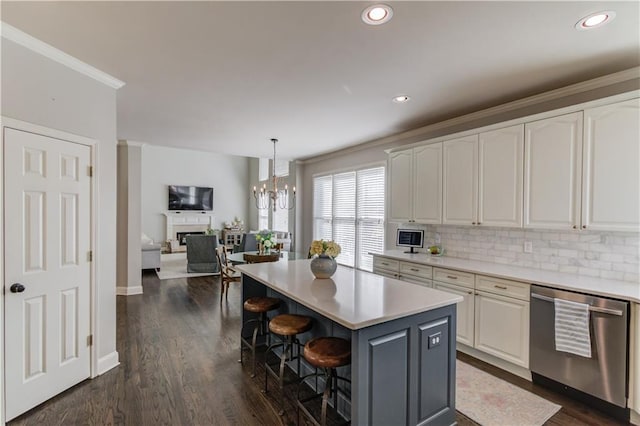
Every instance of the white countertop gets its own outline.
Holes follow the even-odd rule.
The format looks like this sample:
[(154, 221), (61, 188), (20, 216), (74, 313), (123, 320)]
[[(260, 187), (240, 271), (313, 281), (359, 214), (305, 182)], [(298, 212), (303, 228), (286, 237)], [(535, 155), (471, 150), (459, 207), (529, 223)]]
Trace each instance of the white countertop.
[(339, 266), (331, 279), (316, 280), (310, 270), (310, 260), (305, 259), (286, 262), (278, 262), (238, 265), (237, 269), (243, 273), (299, 303), (348, 328), (354, 330), (461, 302), (462, 297), (445, 292), (350, 268)]
[(409, 261), (435, 267), (448, 268), (473, 273), (514, 280), (562, 289), (577, 291), (591, 294), (627, 300), (640, 303), (640, 283), (635, 283), (549, 271), (528, 268), (510, 265), (455, 258), (444, 256), (440, 257), (422, 253), (408, 254), (398, 250), (391, 250), (377, 255), (404, 261)]

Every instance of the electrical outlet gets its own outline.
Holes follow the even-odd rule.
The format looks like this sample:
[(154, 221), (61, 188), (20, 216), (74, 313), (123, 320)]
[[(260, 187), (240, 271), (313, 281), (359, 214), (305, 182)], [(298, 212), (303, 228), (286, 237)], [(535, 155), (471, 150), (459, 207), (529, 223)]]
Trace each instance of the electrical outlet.
[(525, 241), (524, 244), (524, 252), (527, 253), (531, 253), (533, 252), (533, 248), (532, 243), (531, 241)]
[(438, 332), (429, 336), (428, 337), (428, 349), (431, 349), (440, 345), (442, 333)]

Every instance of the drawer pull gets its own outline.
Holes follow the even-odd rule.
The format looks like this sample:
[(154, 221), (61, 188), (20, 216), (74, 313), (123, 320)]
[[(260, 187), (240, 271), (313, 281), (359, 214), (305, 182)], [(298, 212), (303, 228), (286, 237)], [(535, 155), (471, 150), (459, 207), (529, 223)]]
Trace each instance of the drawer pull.
[(456, 276), (447, 275), (447, 278), (452, 279), (458, 279), (458, 277)]
[(415, 272), (419, 272), (420, 270), (416, 268), (410, 268), (410, 270)]
[(468, 294), (471, 295), (474, 293), (472, 291), (468, 291)]
[(389, 266), (389, 264), (385, 262), (381, 262), (382, 265)]
[(507, 288), (506, 286), (494, 285), (494, 287), (499, 289), (506, 290)]

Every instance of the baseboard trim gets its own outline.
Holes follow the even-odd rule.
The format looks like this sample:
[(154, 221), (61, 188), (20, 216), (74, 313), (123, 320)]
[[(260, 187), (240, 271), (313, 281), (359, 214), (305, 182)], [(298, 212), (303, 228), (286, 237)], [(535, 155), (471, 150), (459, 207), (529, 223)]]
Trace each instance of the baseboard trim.
[(485, 362), (495, 366), (508, 372), (523, 378), (532, 382), (532, 378), (530, 370), (513, 364), (491, 355), (470, 347), (463, 344), (457, 343), (457, 350)]
[(107, 355), (98, 359), (97, 368), (97, 374), (100, 375), (116, 367), (120, 364), (119, 361), (119, 355), (117, 351), (115, 351)]
[(141, 286), (130, 287), (122, 286), (123, 287), (118, 286), (117, 288), (116, 286), (116, 295), (119, 296), (127, 296), (143, 294), (143, 287)]
[(634, 409), (630, 410), (630, 423), (636, 425), (640, 425), (640, 412), (636, 412)]

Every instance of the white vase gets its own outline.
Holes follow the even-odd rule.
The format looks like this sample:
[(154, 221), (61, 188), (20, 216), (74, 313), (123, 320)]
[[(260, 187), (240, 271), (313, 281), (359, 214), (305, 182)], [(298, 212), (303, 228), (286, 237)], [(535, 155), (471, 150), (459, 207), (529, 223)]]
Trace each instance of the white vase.
[(313, 274), (317, 279), (327, 279), (331, 277), (335, 272), (337, 268), (337, 263), (333, 257), (326, 255), (320, 255), (313, 258), (311, 261), (310, 267)]

